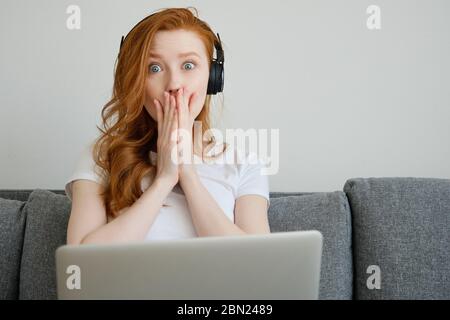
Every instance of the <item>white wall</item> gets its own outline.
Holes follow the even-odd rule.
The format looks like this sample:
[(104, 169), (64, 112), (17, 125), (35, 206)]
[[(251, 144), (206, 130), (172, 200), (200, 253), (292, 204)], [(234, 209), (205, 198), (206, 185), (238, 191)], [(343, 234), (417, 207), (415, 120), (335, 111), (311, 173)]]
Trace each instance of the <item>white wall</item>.
[[(97, 136), (101, 108), (110, 98), (113, 81), (113, 70), (121, 36), (147, 14), (164, 7), (193, 5), (216, 32), (220, 33), (225, 48), (225, 106), (219, 128), (276, 128), (280, 130), (280, 169), (278, 174), (270, 177), (271, 191), (328, 191), (341, 190), (347, 178), (393, 176), (450, 178), (450, 2), (445, 0), (345, 1), (262, 1), (258, 0), (236, 1), (49, 1), (2, 0), (0, 16), (0, 189), (39, 188), (62, 189), (66, 180), (70, 176), (81, 148)], [(381, 30), (368, 30), (366, 26), (366, 9), (371, 3), (381, 7)], [(81, 30), (67, 30), (66, 25), (66, 8), (73, 3), (81, 8)]]

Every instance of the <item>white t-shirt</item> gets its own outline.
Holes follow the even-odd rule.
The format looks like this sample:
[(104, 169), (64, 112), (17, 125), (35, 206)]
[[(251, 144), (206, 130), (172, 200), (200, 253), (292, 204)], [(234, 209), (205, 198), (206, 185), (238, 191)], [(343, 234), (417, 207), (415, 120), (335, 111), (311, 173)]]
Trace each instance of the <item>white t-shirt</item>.
[[(270, 205), (268, 176), (263, 174), (261, 170), (265, 166), (253, 152), (244, 153), (234, 148), (228, 147), (224, 153), (211, 163), (204, 162), (196, 165), (196, 170), (202, 183), (216, 201), (228, 218), (234, 223), (234, 212), (235, 200), (242, 195), (251, 194), (259, 195), (267, 199)], [(191, 217), (186, 199), (181, 187), (177, 184), (163, 202), (170, 207), (162, 207), (147, 234), (145, 240), (191, 238), (197, 236)], [(75, 170), (66, 183), (65, 190), (68, 197), (72, 200), (72, 181), (79, 179), (88, 179), (103, 185), (103, 180), (98, 173), (100, 168), (95, 163), (92, 157), (92, 144), (84, 148), (76, 164)], [(150, 185), (150, 177), (146, 176), (141, 180), (141, 188), (144, 192)], [(150, 151), (151, 164), (156, 164), (157, 153)], [(201, 161), (200, 157), (194, 155), (197, 159)], [(230, 159), (234, 160), (234, 163), (230, 163)]]

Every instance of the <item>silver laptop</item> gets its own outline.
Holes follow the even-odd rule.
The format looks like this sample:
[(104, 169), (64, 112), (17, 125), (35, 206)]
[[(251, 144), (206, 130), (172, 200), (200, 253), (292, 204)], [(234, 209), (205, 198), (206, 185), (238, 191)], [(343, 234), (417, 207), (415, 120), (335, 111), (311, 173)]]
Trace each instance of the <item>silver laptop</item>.
[(156, 240), (149, 242), (126, 244), (106, 244), (65, 245), (58, 248), (56, 252), (57, 290), (58, 299), (123, 299), (208, 300), (241, 300), (318, 299), (322, 245), (322, 234), (317, 230), (307, 231), (282, 232), (260, 235), (210, 237), (170, 240)]

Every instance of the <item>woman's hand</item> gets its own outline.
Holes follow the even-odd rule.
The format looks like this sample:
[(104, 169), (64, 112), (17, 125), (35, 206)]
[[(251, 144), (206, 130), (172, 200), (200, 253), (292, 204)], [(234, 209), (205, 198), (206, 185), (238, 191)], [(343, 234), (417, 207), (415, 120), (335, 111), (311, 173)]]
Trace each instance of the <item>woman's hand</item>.
[(179, 178), (177, 141), (178, 117), (176, 102), (175, 97), (171, 96), (166, 92), (164, 92), (165, 101), (163, 107), (157, 99), (154, 100), (155, 107), (157, 115), (158, 134), (157, 145), (157, 167), (155, 179), (161, 179), (168, 182), (173, 188), (178, 182)]
[[(177, 102), (178, 124), (178, 141), (179, 169), (179, 176), (180, 182), (196, 174), (193, 155), (193, 125), (195, 120), (191, 111), (192, 105), (195, 101), (196, 94), (192, 93), (191, 99), (188, 99), (188, 94), (182, 88), (177, 91)], [(191, 105), (188, 105), (189, 100)]]

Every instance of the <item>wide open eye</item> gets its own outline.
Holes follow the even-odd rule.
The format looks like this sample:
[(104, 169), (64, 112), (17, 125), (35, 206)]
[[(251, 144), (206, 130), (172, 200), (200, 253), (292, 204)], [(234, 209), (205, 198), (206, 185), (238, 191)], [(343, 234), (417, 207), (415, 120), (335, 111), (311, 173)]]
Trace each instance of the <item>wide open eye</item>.
[(149, 66), (149, 69), (151, 73), (155, 73), (158, 72), (158, 68), (161, 69), (159, 65), (153, 64)]
[(185, 70), (190, 70), (194, 68), (195, 68), (195, 64), (192, 62), (188, 62), (184, 65), (186, 66), (190, 66), (188, 65), (192, 66)]

